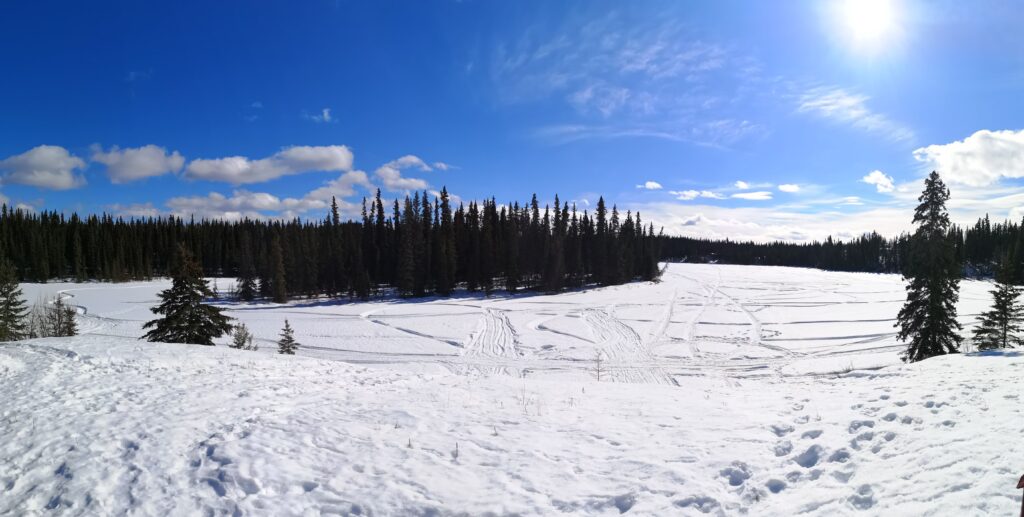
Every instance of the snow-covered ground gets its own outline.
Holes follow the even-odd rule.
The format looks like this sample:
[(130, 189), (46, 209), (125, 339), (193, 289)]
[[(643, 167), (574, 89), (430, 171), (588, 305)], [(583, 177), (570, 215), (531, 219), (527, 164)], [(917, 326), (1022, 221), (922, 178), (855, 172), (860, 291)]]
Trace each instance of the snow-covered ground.
[[(347, 303), (297, 301), (290, 304), (226, 305), (257, 334), (260, 352), (150, 343), (136, 339), (163, 283), (24, 285), (28, 299), (61, 292), (80, 308), (82, 337), (0, 345), (0, 515), (55, 511), (70, 514), (311, 514), (414, 515), (480, 514), (701, 515), (1014, 515), (1020, 504), (1015, 482), (1024, 469), (1024, 420), (1020, 402), (1024, 360), (1019, 353), (951, 356), (902, 366), (892, 323), (905, 294), (897, 276), (832, 273), (804, 269), (672, 264), (660, 284), (646, 283), (558, 295)], [(988, 304), (987, 283), (963, 282), (959, 312), (965, 325)], [(273, 355), (273, 341), (287, 317), (303, 347), (298, 358)], [(597, 382), (596, 351), (603, 351), (601, 382)]]

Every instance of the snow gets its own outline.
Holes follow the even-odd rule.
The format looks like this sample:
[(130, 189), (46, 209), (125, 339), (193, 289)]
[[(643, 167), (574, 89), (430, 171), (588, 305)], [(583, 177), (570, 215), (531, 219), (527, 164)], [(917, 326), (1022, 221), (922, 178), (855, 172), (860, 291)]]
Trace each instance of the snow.
[[(672, 264), (662, 281), (547, 296), (533, 295), (358, 303), (224, 304), (256, 334), (259, 352), (138, 341), (163, 281), (122, 284), (24, 284), (27, 299), (62, 293), (79, 308), (81, 337), (0, 344), (0, 514), (153, 514), (382, 515), (504, 514), (661, 515), (1005, 515), (1017, 513), (1024, 419), (1020, 402), (1024, 358), (1018, 351), (950, 356), (901, 365), (892, 324), (904, 296), (900, 277), (785, 268)], [(965, 325), (988, 304), (988, 283), (963, 282), (959, 312)], [(271, 346), (287, 317), (303, 346), (296, 357), (277, 356)], [(603, 350), (602, 382), (595, 381), (595, 354)]]

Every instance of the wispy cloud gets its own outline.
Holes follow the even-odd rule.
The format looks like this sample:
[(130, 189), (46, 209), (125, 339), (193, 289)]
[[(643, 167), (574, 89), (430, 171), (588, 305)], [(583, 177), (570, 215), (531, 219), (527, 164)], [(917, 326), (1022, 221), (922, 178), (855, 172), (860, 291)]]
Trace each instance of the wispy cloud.
[(534, 135), (561, 144), (586, 139), (653, 138), (718, 147), (727, 147), (743, 138), (766, 133), (763, 124), (750, 120), (745, 112), (731, 104), (736, 97), (757, 90), (746, 88), (747, 83), (760, 80), (760, 74), (743, 72), (759, 69), (747, 57), (736, 55), (721, 45), (703, 40), (664, 18), (630, 18), (634, 13), (611, 12), (597, 17), (573, 17), (554, 27), (534, 27), (516, 41), (500, 43), (494, 50), (489, 69), (491, 79), (501, 101), (514, 103), (562, 99), (577, 114), (566, 123), (550, 125), (535, 131)]
[(752, 201), (765, 201), (770, 200), (774, 197), (771, 191), (755, 191), (753, 192), (747, 192), (733, 193), (730, 197), (737, 199)]
[(908, 141), (914, 138), (913, 131), (882, 114), (874, 112), (867, 106), (868, 96), (852, 92), (840, 87), (830, 86), (821, 86), (808, 89), (799, 96), (798, 105), (798, 111), (804, 113), (811, 113), (824, 118), (847, 124), (859, 129), (881, 135), (896, 141)]
[(333, 117), (331, 108), (322, 108), (318, 113), (310, 114), (303, 111), (303, 118), (318, 123), (330, 123), (338, 121)]

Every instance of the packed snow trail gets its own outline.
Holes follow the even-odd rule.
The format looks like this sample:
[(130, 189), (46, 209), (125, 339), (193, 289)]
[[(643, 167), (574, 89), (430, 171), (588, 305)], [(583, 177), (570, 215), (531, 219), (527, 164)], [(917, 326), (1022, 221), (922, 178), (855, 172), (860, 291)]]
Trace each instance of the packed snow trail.
[(1024, 454), (1020, 381), (1024, 360), (1019, 353), (947, 356), (909, 365), (824, 378), (750, 379), (727, 388), (708, 378), (688, 377), (685, 388), (578, 380), (540, 381), (500, 376), (472, 378), (364, 368), (337, 362), (210, 347), (147, 343), (129, 338), (83, 337), (0, 344), (0, 514), (139, 515), (263, 514), (446, 515), (450, 514), (593, 515), (1012, 515), (1019, 507), (1020, 491), (1013, 490)]
[(493, 370), (497, 373), (511, 374), (515, 368), (515, 363), (523, 354), (519, 348), (517, 333), (511, 324), (507, 315), (503, 311), (486, 308), (478, 328), (470, 337), (465, 347), (464, 355), (474, 358), (494, 359), (506, 361), (510, 364), (499, 366)]

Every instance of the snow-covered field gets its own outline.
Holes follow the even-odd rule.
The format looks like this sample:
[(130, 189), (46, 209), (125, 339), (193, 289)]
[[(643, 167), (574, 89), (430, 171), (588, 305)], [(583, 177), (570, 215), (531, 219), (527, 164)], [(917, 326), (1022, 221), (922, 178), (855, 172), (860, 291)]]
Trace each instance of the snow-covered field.
[[(558, 295), (346, 303), (320, 301), (226, 306), (258, 336), (259, 353), (138, 341), (159, 291), (169, 283), (24, 285), (28, 300), (60, 291), (80, 308), (82, 337), (0, 345), (0, 514), (60, 513), (90, 515), (301, 514), (423, 515), (472, 514), (709, 515), (1014, 515), (1020, 504), (1015, 482), (1024, 469), (1024, 415), (1020, 412), (1024, 358), (1018, 353), (952, 356), (902, 366), (893, 323), (905, 294), (898, 276), (832, 273), (804, 269), (672, 264), (660, 284), (644, 283)], [(963, 282), (959, 308), (965, 325), (990, 302), (985, 282)], [(298, 357), (276, 356), (273, 343), (286, 317), (303, 346)], [(595, 355), (603, 350), (599, 383)]]

